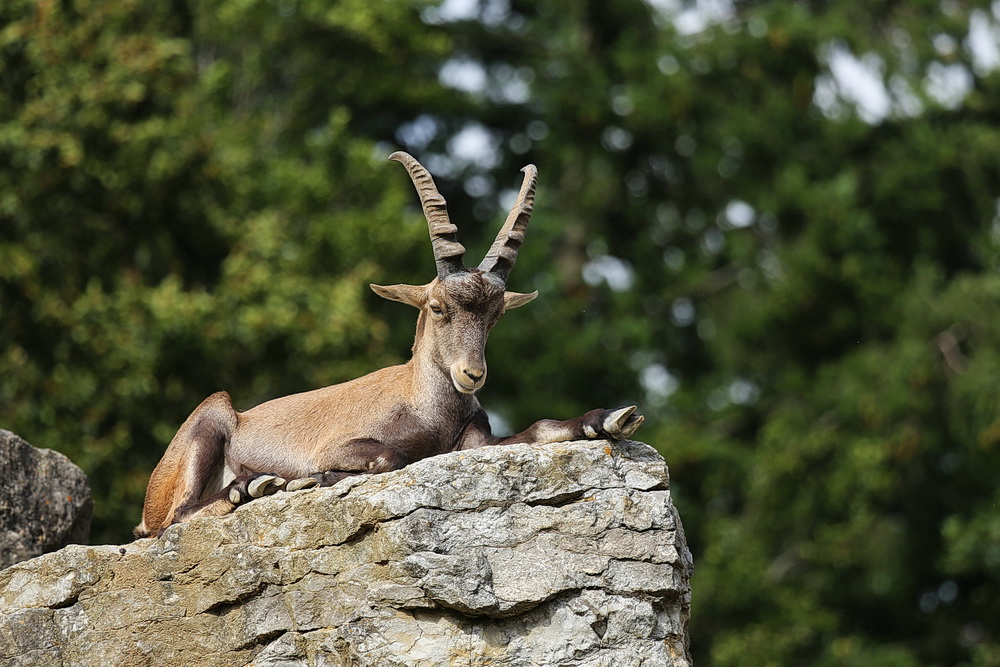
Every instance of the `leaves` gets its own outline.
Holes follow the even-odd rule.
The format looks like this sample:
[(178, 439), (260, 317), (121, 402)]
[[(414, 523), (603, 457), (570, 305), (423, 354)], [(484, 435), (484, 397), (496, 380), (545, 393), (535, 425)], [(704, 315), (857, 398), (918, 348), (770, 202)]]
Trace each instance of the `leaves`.
[[(424, 282), (433, 276), (423, 220), (405, 173), (383, 159), (398, 147), (416, 154), (432, 171), (472, 258), (489, 247), (529, 161), (540, 167), (539, 198), (510, 288), (542, 293), (530, 306), (508, 314), (490, 337), (490, 380), (482, 401), (515, 429), (543, 417), (568, 418), (592, 408), (640, 403), (648, 420), (639, 436), (662, 447), (696, 560), (693, 642), (697, 660), (721, 664), (990, 664), (1000, 650), (995, 603), (1000, 347), (996, 321), (1000, 179), (997, 70), (970, 36), (1000, 22), (986, 3), (739, 3), (734, 6), (640, 2), (598, 3), (269, 2), (242, 0), (213, 4), (17, 0), (0, 8), (0, 209), (0, 422), (38, 445), (61, 448), (88, 471), (98, 500), (94, 540), (120, 542), (138, 517), (146, 477), (182, 420), (205, 395), (226, 388), (241, 406), (357, 376), (405, 357), (413, 336), (413, 312), (370, 296), (367, 282)], [(840, 73), (845, 66), (868, 83), (876, 99), (862, 100)]]

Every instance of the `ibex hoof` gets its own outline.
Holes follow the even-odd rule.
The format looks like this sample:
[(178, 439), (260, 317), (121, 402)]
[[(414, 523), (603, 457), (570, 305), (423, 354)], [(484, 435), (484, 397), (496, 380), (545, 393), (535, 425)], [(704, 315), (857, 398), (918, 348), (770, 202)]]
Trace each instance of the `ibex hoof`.
[(275, 493), (286, 485), (286, 479), (272, 475), (262, 475), (251, 480), (247, 487), (247, 491), (251, 498), (257, 498)]
[(313, 477), (304, 477), (306, 478), (295, 479), (290, 481), (285, 485), (284, 490), (290, 492), (291, 492), (314, 487), (319, 483), (319, 480)]
[(612, 411), (604, 420), (603, 429), (608, 435), (614, 439), (625, 439), (629, 437), (640, 427), (644, 420), (644, 416), (633, 414), (637, 406), (630, 406)]
[(644, 415), (634, 415), (623, 427), (621, 433), (621, 437), (625, 439), (629, 438), (641, 426), (644, 421)]

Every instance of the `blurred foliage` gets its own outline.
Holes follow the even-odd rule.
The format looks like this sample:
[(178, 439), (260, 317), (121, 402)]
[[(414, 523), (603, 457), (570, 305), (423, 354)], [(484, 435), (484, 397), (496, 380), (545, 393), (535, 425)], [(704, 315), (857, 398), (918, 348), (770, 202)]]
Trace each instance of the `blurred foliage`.
[[(205, 395), (226, 388), (240, 406), (346, 379), (405, 358), (413, 335), (413, 312), (374, 298), (366, 283), (425, 282), (434, 274), (425, 227), (405, 172), (383, 159), (396, 147), (411, 151), (433, 171), (474, 262), (490, 242), (529, 160), (541, 171), (536, 213), (510, 287), (543, 292), (531, 307), (509, 314), (493, 333), (485, 405), (516, 429), (542, 417), (569, 418), (590, 408), (638, 401), (649, 421), (640, 435), (665, 453), (695, 559), (692, 643), (699, 664), (991, 665), (1000, 660), (1000, 494), (1000, 319), (1000, 10), (986, 2), (861, 3), (501, 0), (426, 2), (283, 0), (141, 3), (135, 0), (9, 0), (0, 14), (0, 426), (66, 453), (88, 471), (97, 501), (94, 542), (120, 542), (138, 520), (146, 478), (179, 424)], [(867, 97), (853, 92), (844, 68), (869, 85)]]

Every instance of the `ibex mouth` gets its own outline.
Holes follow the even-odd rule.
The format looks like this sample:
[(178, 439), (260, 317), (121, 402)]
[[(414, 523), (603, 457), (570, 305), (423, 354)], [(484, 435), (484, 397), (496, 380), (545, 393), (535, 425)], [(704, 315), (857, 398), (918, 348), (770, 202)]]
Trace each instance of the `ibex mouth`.
[(454, 386), (459, 392), (467, 394), (472, 394), (482, 387), (485, 382), (485, 374), (480, 375), (477, 379), (473, 379), (464, 370), (453, 367), (450, 370), (450, 375)]

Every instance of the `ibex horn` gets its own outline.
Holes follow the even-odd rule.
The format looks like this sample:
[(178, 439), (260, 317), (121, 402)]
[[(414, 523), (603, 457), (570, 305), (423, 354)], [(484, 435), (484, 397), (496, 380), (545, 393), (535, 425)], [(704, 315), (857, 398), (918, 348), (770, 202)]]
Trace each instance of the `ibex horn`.
[(457, 226), (451, 223), (447, 210), (447, 204), (427, 170), (413, 156), (401, 151), (390, 154), (389, 159), (399, 162), (406, 168), (417, 191), (428, 225), (438, 277), (442, 279), (451, 274), (465, 271), (463, 260), (465, 249), (456, 239)]
[(525, 230), (531, 216), (537, 179), (537, 168), (530, 163), (522, 169), (524, 176), (521, 188), (516, 202), (491, 247), (478, 268), (498, 277), (506, 284), (510, 272), (516, 260), (519, 249), (524, 239)]

